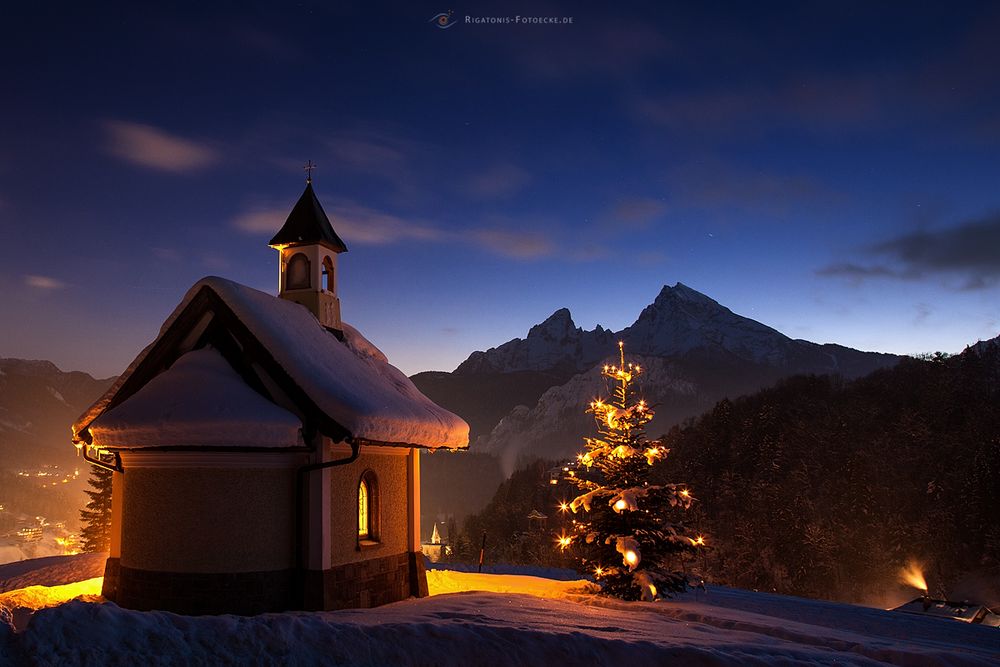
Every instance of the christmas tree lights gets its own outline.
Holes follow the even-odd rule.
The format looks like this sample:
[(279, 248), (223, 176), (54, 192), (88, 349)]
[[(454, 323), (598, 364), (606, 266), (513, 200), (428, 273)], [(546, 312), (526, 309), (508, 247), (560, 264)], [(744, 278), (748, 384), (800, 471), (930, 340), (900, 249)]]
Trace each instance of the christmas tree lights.
[(649, 480), (668, 452), (658, 442), (646, 440), (645, 427), (654, 416), (654, 411), (644, 400), (636, 398), (633, 384), (643, 371), (639, 365), (625, 362), (623, 343), (619, 343), (619, 365), (607, 365), (601, 370), (609, 385), (610, 398), (591, 401), (587, 411), (594, 415), (598, 437), (585, 438), (586, 450), (577, 456), (576, 470), (566, 469), (566, 481), (576, 486), (579, 493), (567, 506), (575, 515), (569, 535), (564, 531), (556, 540), (559, 548), (577, 558), (580, 571), (593, 574), (607, 594), (629, 600), (651, 600), (686, 587), (686, 576), (672, 567), (682, 557), (705, 547), (705, 536), (689, 537), (683, 524), (673, 522), (668, 515), (690, 507), (695, 498), (684, 484), (651, 484)]

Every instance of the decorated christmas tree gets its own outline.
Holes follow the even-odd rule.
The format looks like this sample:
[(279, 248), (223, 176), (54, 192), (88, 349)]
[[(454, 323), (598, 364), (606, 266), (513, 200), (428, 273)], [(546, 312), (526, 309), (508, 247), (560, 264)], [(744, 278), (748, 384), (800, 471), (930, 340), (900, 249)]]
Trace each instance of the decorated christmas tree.
[(703, 536), (689, 536), (683, 525), (671, 519), (689, 507), (694, 499), (685, 484), (649, 484), (651, 476), (668, 452), (658, 442), (646, 440), (645, 427), (653, 417), (653, 410), (636, 393), (633, 384), (641, 373), (639, 365), (625, 364), (623, 344), (619, 342), (620, 366), (604, 366), (603, 375), (608, 381), (611, 398), (594, 400), (587, 410), (595, 416), (598, 437), (586, 438), (586, 452), (579, 454), (576, 468), (568, 470), (569, 480), (581, 494), (560, 508), (573, 512), (574, 520), (557, 540), (559, 547), (577, 557), (579, 569), (594, 576), (601, 585), (604, 593), (627, 600), (654, 599), (686, 587), (687, 577), (678, 570), (684, 558), (705, 545)]

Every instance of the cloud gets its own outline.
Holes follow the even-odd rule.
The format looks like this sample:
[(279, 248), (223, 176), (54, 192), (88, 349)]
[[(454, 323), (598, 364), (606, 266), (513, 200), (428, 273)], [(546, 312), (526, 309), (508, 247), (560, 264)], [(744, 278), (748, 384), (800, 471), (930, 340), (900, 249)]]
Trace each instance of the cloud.
[(675, 92), (663, 95), (644, 95), (635, 97), (630, 104), (633, 112), (638, 118), (677, 132), (695, 132), (716, 135), (757, 135), (765, 131), (784, 128), (790, 125), (818, 130), (854, 128), (867, 129), (882, 116), (884, 103), (882, 90), (875, 80), (862, 75), (854, 77), (812, 77), (776, 84)]
[(53, 278), (45, 276), (31, 275), (24, 275), (24, 281), (25, 285), (34, 288), (46, 290), (57, 290), (65, 288), (67, 285), (63, 282)]
[(840, 262), (823, 267), (815, 271), (816, 275), (824, 277), (838, 277), (846, 279), (853, 285), (858, 285), (869, 279), (876, 278), (892, 278), (904, 280), (917, 280), (921, 275), (911, 272), (907, 273), (881, 264), (869, 265), (864, 265), (852, 262)]
[(407, 160), (405, 149), (398, 141), (384, 135), (368, 133), (356, 136), (342, 133), (329, 140), (329, 150), (332, 157), (338, 164), (361, 171), (391, 177), (404, 169)]
[(468, 238), (478, 245), (499, 255), (522, 260), (539, 259), (553, 254), (555, 250), (553, 243), (544, 235), (538, 232), (520, 232), (491, 229), (473, 230), (468, 234)]
[(231, 225), (242, 232), (253, 234), (274, 234), (282, 227), (290, 211), (286, 206), (282, 208), (258, 208), (242, 213), (231, 221)]
[(882, 265), (862, 265), (850, 262), (843, 262), (829, 265), (816, 271), (817, 275), (828, 276), (838, 276), (860, 278), (883, 277), (903, 277), (903, 275), (898, 271)]
[(493, 166), (469, 179), (467, 183), (467, 192), (475, 197), (488, 198), (499, 198), (508, 196), (520, 191), (530, 180), (530, 175), (524, 170), (514, 165), (506, 163), (502, 163)]
[[(552, 80), (592, 77), (596, 74), (611, 75), (619, 82), (626, 74), (660, 58), (669, 50), (669, 44), (663, 33), (654, 23), (625, 17), (616, 9), (597, 19), (582, 21), (578, 14), (576, 23), (551, 30), (522, 31), (513, 40), (507, 31), (483, 32), (483, 38), (503, 51), (526, 77), (531, 79)], [(534, 11), (556, 15), (568, 14), (563, 7), (536, 5)]]
[[(416, 241), (472, 245), (501, 256), (521, 260), (541, 259), (556, 253), (557, 247), (546, 234), (538, 231), (514, 231), (498, 228), (502, 221), (492, 220), (493, 227), (451, 230), (417, 219), (407, 219), (347, 200), (338, 200), (326, 208), (331, 221), (339, 235), (347, 242), (369, 245), (385, 245), (406, 241)], [(244, 232), (254, 234), (273, 234), (282, 226), (287, 216), (287, 208), (256, 208), (231, 220), (231, 226)], [(598, 256), (591, 248), (583, 247), (567, 250), (565, 256), (573, 260), (586, 261)]]
[(181, 255), (176, 249), (164, 247), (153, 247), (152, 252), (155, 257), (161, 260), (172, 262), (180, 261)]
[(216, 253), (202, 253), (200, 257), (201, 265), (210, 270), (224, 270), (231, 267), (231, 262), (225, 257)]
[(1000, 226), (1000, 213), (994, 213), (981, 218), (969, 221), (950, 228), (938, 230), (922, 230), (901, 235), (866, 248), (866, 253), (881, 259), (873, 264), (848, 263), (834, 264), (816, 271), (819, 276), (845, 276), (856, 282), (873, 278), (919, 279), (931, 275), (958, 277), (961, 281), (956, 287), (965, 290), (987, 289), (1000, 283)]
[[(445, 238), (446, 233), (428, 223), (411, 221), (347, 200), (338, 200), (326, 209), (337, 232), (345, 241), (376, 245), (389, 244), (405, 240), (433, 240)], [(270, 207), (250, 210), (231, 220), (232, 226), (246, 233), (272, 235), (280, 229), (288, 215), (288, 207)]]
[(345, 239), (365, 244), (382, 244), (393, 243), (405, 240), (438, 240), (447, 236), (443, 231), (425, 222), (404, 219), (357, 203), (344, 201), (336, 204), (329, 209), (336, 222), (336, 229)]
[(129, 163), (148, 168), (177, 173), (182, 173), (202, 169), (218, 162), (220, 155), (215, 149), (204, 144), (170, 134), (153, 126), (123, 121), (108, 121), (103, 125), (107, 135), (106, 150), (111, 154)]
[(745, 166), (713, 158), (709, 158), (676, 167), (667, 174), (666, 182), (671, 194), (671, 201), (682, 206), (711, 210), (752, 210), (774, 216), (784, 216), (806, 205), (814, 207), (818, 204), (828, 205), (840, 201), (845, 197), (804, 175), (789, 175)]
[(934, 231), (919, 231), (877, 244), (873, 249), (876, 253), (894, 256), (909, 266), (919, 269), (933, 271), (969, 269), (991, 273), (1000, 273), (1000, 213), (995, 213), (981, 219), (970, 221), (949, 229)]
[(394, 205), (405, 208), (411, 208), (434, 201), (439, 188), (438, 175), (441, 171), (439, 163), (442, 153), (441, 146), (407, 137), (396, 131), (378, 126), (367, 126), (334, 132), (323, 140), (323, 149), (319, 156), (319, 175), (323, 182), (335, 179), (342, 174), (357, 174), (381, 179), (393, 187), (385, 192)]
[(609, 209), (608, 216), (614, 222), (623, 223), (628, 226), (638, 228), (646, 228), (653, 221), (660, 217), (665, 213), (667, 207), (663, 200), (643, 197), (627, 197), (619, 200)]

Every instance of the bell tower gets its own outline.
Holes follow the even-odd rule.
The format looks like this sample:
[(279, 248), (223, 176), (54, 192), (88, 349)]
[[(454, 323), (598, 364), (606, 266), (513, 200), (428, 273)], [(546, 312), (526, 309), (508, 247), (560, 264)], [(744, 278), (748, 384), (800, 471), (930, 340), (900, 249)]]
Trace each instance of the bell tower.
[(337, 289), (337, 256), (348, 249), (336, 233), (315, 194), (312, 185), (311, 172), (314, 167), (310, 161), (306, 168), (308, 175), (305, 189), (281, 228), (268, 244), (279, 252), (279, 297), (299, 303), (311, 311), (323, 325), (340, 337), (342, 333), (341, 312)]

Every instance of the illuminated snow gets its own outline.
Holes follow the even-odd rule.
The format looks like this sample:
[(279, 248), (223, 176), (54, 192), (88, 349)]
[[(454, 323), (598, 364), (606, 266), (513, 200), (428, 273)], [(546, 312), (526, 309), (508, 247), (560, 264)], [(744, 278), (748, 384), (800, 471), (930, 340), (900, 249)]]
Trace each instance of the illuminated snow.
[(218, 616), (188, 617), (167, 613), (124, 610), (112, 604), (76, 601), (36, 612), (25, 630), (15, 635), (0, 622), (0, 657), (6, 645), (38, 664), (148, 664), (152, 655), (159, 664), (492, 665), (612, 665), (626, 667), (669, 664), (726, 666), (733, 665), (993, 665), (1000, 659), (1000, 634), (996, 629), (863, 607), (716, 587), (688, 592), (666, 601), (628, 603), (597, 596), (586, 581), (557, 581), (534, 576), (478, 574), (439, 570), (427, 572), (431, 597), (405, 601), (373, 609), (304, 613), (267, 614), (255, 617)]

